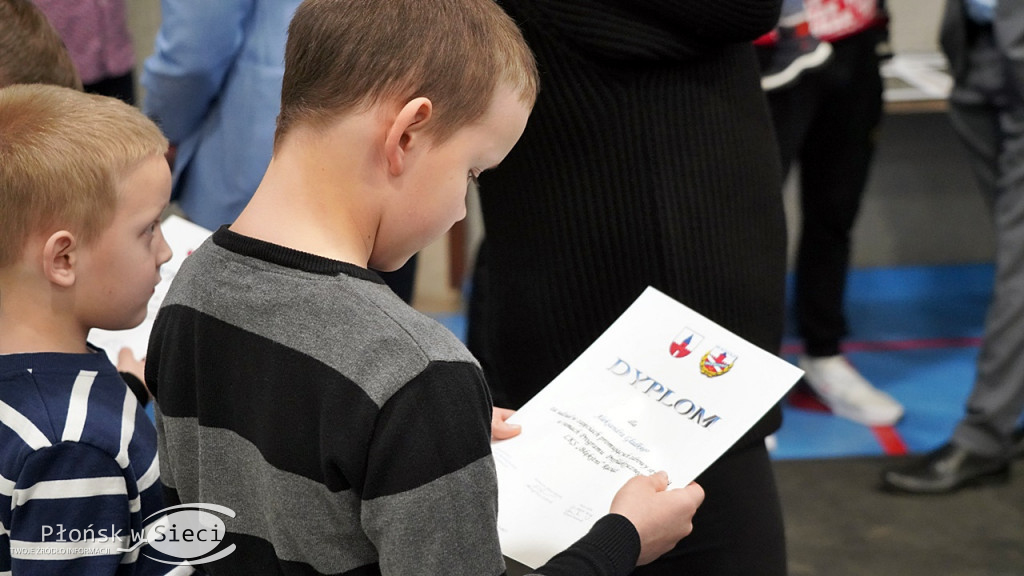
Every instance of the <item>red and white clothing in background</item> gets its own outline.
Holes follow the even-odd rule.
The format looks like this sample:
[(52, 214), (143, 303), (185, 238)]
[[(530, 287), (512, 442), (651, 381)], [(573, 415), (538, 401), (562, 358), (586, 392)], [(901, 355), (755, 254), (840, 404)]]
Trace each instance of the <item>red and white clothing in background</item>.
[(811, 33), (820, 40), (831, 42), (841, 39), (865, 29), (882, 24), (886, 21), (885, 14), (878, 10), (877, 0), (804, 0), (804, 7)]

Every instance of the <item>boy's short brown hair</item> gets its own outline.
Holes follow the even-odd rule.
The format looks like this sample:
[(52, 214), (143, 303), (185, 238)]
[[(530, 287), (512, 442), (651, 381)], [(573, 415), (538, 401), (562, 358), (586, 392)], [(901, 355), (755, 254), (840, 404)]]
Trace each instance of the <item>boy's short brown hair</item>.
[(12, 84), (27, 83), (38, 83), (59, 85), (81, 90), (82, 84), (75, 67), (61, 38), (42, 12), (28, 0), (0, 0), (0, 87)]
[(432, 100), (434, 120), (426, 132), (439, 143), (485, 114), (499, 81), (519, 90), (523, 101), (532, 108), (539, 83), (534, 57), (516, 25), (493, 0), (305, 0), (297, 9), (289, 27), (282, 95), (275, 144), (296, 124), (322, 125), (343, 114), (387, 101), (404, 102), (422, 96)]
[(70, 230), (83, 242), (89, 242), (109, 223), (115, 209), (117, 179), (147, 157), (165, 154), (168, 144), (158, 127), (137, 109), (114, 98), (88, 94), (67, 88), (40, 84), (20, 84), (0, 89), (0, 267), (7, 266), (16, 260), (30, 235), (52, 228)]

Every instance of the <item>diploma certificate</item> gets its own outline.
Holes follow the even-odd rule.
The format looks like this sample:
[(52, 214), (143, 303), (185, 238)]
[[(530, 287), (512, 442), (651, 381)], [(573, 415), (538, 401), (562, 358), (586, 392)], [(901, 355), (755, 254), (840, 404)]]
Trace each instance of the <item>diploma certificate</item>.
[(797, 382), (803, 371), (755, 346), (653, 288), (648, 288), (583, 354), (508, 420), (523, 426), (520, 436), (492, 444), (499, 485), (499, 533), (503, 554), (533, 568), (539, 566), (583, 536), (599, 517), (607, 513), (614, 494), (631, 476), (665, 470), (673, 486), (682, 487), (692, 481), (755, 424)]

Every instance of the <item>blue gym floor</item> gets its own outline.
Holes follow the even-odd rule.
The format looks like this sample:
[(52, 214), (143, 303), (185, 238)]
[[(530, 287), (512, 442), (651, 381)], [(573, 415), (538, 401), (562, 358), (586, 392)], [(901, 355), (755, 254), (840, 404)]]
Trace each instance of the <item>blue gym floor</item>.
[[(784, 424), (777, 434), (773, 456), (778, 459), (830, 458), (925, 452), (945, 442), (960, 417), (973, 380), (975, 362), (992, 285), (993, 267), (988, 264), (969, 265), (857, 269), (851, 272), (848, 283), (846, 308), (851, 330), (844, 346), (848, 358), (870, 381), (902, 402), (907, 410), (903, 420), (893, 428), (870, 428), (833, 416), (811, 398), (797, 392), (784, 402)], [(434, 316), (462, 339), (465, 334), (465, 318), (460, 313)], [(793, 363), (800, 344), (790, 325), (783, 346), (782, 356)]]

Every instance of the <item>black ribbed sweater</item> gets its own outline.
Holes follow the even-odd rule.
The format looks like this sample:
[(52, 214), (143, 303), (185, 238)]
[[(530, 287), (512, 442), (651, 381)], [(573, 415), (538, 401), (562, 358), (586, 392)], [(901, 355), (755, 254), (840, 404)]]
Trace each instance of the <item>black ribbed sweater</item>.
[[(471, 311), (470, 346), (483, 364), (499, 405), (521, 406), (580, 353), (650, 284), (767, 350), (777, 351), (782, 333), (786, 238), (778, 154), (750, 40), (774, 26), (779, 6), (774, 0), (503, 0), (502, 5), (517, 20), (536, 55), (541, 71), (541, 92), (524, 135), (500, 167), (481, 177), (481, 197), (486, 233)], [(780, 415), (776, 408), (746, 438), (760, 438), (778, 426)]]

